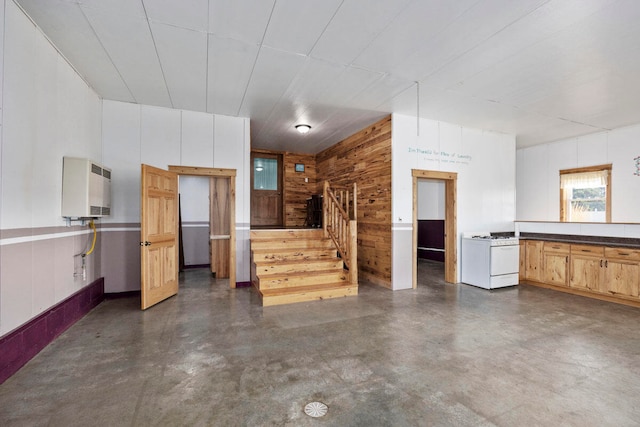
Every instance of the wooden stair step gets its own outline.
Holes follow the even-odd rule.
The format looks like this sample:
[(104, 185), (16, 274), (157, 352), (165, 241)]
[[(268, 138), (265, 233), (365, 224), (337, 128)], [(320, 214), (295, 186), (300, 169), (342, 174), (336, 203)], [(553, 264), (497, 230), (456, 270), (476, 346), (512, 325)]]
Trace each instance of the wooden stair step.
[(304, 287), (344, 281), (347, 279), (347, 273), (341, 268), (335, 269), (314, 271), (311, 275), (308, 271), (300, 271), (283, 274), (269, 274), (265, 276), (261, 276), (257, 273), (257, 282), (260, 289), (292, 288), (293, 287)]
[(317, 239), (324, 238), (324, 233), (322, 229), (274, 229), (270, 230), (250, 230), (250, 240), (274, 239), (291, 238), (302, 238)]
[(330, 259), (306, 260), (294, 260), (282, 262), (255, 262), (255, 273), (261, 277), (274, 274), (288, 274), (303, 271), (308, 273), (320, 270), (335, 269), (342, 270), (344, 264), (342, 259), (337, 257)]
[(337, 252), (335, 249), (327, 248), (283, 248), (279, 249), (258, 249), (252, 250), (252, 260), (255, 262), (278, 262), (294, 260), (328, 259), (335, 258)]
[(254, 241), (251, 241), (251, 249), (279, 249), (302, 248), (334, 248), (332, 240), (323, 238), (321, 239), (262, 239)]
[(279, 289), (273, 289), (257, 290), (261, 297), (263, 306), (270, 306), (300, 302), (337, 298), (349, 296), (354, 296), (358, 294), (358, 286), (345, 282), (336, 282), (327, 284), (310, 286)]

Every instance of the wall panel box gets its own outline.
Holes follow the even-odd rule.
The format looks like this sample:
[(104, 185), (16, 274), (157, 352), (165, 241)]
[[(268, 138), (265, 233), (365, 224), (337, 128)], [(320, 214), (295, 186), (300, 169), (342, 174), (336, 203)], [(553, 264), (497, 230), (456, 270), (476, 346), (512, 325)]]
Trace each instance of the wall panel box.
[(64, 157), (63, 162), (62, 211), (62, 217), (79, 218), (94, 218), (110, 215), (111, 205), (111, 169), (106, 168), (99, 164), (88, 159), (68, 157)]

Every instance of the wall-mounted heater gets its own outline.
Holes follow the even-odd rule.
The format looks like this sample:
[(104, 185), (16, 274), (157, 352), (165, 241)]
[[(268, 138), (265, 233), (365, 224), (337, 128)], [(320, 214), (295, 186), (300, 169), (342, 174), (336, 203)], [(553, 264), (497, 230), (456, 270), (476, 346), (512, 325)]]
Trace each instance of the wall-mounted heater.
[(68, 157), (64, 157), (63, 162), (62, 212), (62, 216), (68, 218), (96, 218), (110, 215), (111, 205), (111, 169), (106, 168), (99, 164), (88, 159)]

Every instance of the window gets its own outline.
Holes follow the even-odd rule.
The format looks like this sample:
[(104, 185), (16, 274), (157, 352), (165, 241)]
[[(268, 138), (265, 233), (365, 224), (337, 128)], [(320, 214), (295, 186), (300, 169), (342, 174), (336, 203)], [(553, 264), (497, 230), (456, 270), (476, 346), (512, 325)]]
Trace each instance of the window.
[(278, 190), (278, 176), (277, 159), (265, 158), (260, 158), (256, 157), (254, 160), (254, 190)]
[(560, 171), (560, 220), (566, 222), (611, 222), (611, 188), (610, 183), (611, 165), (597, 166)]

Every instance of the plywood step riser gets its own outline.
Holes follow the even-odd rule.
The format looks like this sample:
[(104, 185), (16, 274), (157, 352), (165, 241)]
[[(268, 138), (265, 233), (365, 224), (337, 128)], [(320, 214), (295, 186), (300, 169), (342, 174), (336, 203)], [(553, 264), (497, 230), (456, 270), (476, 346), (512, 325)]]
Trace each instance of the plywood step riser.
[(257, 280), (259, 289), (276, 289), (292, 287), (299, 287), (320, 285), (338, 282), (346, 282), (347, 276), (344, 271), (341, 269), (337, 271), (325, 272), (314, 272), (313, 274), (305, 275), (269, 275), (265, 277), (258, 275)]
[(334, 247), (333, 242), (329, 239), (318, 239), (314, 240), (308, 239), (264, 239), (266, 240), (251, 241), (251, 247), (253, 250), (264, 249), (282, 249), (305, 248), (325, 248), (329, 249)]
[(293, 303), (318, 300), (338, 298), (350, 296), (356, 296), (358, 292), (357, 286), (350, 286), (348, 287), (331, 288), (319, 290), (311, 290), (307, 292), (298, 292), (294, 294), (283, 294), (271, 296), (267, 295), (262, 295), (262, 300), (263, 306), (272, 306)]
[(296, 261), (309, 260), (332, 259), (336, 257), (336, 251), (331, 249), (312, 248), (308, 249), (302, 249), (298, 248), (294, 250), (284, 250), (268, 251), (264, 252), (260, 250), (258, 251), (252, 251), (252, 260), (257, 264), (261, 262), (273, 262)]
[(276, 263), (272, 262), (255, 264), (255, 273), (261, 277), (266, 277), (267, 275), (295, 273), (300, 271), (311, 272), (333, 269), (343, 270), (343, 261), (337, 257), (337, 259), (304, 261), (303, 263), (298, 262), (284, 263), (285, 262)]
[(250, 231), (250, 237), (251, 241), (266, 239), (307, 238), (310, 239), (319, 239), (324, 238), (323, 230), (313, 229), (303, 229), (299, 230), (254, 230)]

